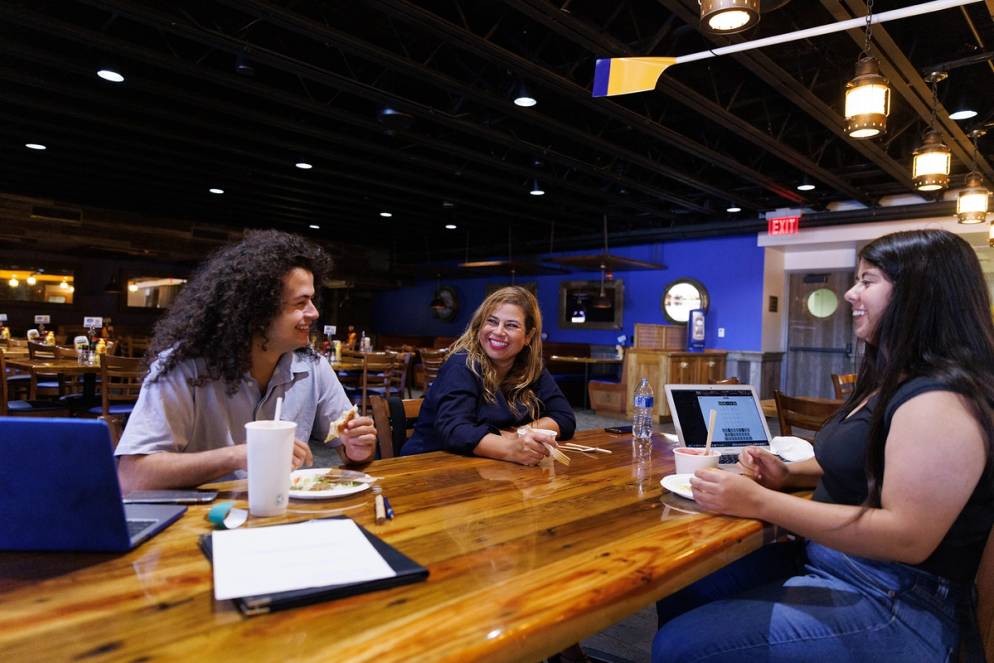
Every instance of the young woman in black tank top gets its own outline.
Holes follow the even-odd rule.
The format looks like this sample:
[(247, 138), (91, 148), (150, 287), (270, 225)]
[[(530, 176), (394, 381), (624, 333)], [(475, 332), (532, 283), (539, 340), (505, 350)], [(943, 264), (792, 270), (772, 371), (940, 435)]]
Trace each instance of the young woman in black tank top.
[[(994, 328), (986, 285), (975, 253), (965, 241), (944, 230), (900, 232), (877, 239), (861, 250), (856, 283), (847, 293), (856, 335), (867, 343), (854, 394), (815, 438), (816, 457), (788, 465), (764, 450), (749, 448), (742, 453), (743, 476), (719, 471), (700, 471), (691, 482), (697, 502), (708, 511), (770, 521), (808, 539), (803, 550), (768, 547), (660, 604), (661, 619), (678, 614), (656, 634), (653, 661), (830, 660), (834, 661), (949, 660), (970, 621), (970, 588), (994, 519)], [(816, 488), (813, 500), (779, 492), (792, 487)]]

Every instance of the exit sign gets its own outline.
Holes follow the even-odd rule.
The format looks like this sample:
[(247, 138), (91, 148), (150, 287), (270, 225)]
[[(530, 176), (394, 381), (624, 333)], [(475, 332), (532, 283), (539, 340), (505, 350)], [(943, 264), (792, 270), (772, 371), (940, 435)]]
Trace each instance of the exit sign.
[(771, 235), (778, 235), (797, 234), (799, 231), (799, 222), (800, 216), (788, 216), (784, 217), (768, 218), (768, 233)]

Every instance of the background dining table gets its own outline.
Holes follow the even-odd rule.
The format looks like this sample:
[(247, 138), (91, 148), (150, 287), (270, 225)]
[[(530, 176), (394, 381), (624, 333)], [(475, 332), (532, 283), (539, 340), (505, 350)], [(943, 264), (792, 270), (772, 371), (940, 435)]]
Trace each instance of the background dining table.
[[(211, 565), (197, 547), (198, 536), (212, 531), (206, 517), (208, 506), (192, 506), (179, 522), (128, 554), (0, 553), (0, 660), (158, 660), (537, 661), (613, 623), (775, 539), (777, 532), (759, 521), (703, 514), (693, 502), (661, 489), (660, 477), (674, 472), (669, 442), (657, 436), (651, 457), (633, 457), (630, 436), (587, 430), (574, 439), (614, 453), (569, 452), (570, 466), (548, 461), (536, 467), (441, 452), (376, 461), (367, 467), (391, 501), (397, 517), (378, 526), (374, 521), (372, 490), (328, 501), (293, 501), (284, 517), (249, 519), (247, 528), (345, 514), (430, 570), (427, 581), (260, 616), (242, 616), (230, 601), (213, 600)], [(220, 499), (247, 506), (244, 480), (213, 485), (221, 491)], [(336, 551), (330, 548), (327, 562), (334, 565)]]
[(101, 371), (100, 365), (80, 364), (76, 360), (68, 359), (32, 358), (24, 357), (7, 358), (6, 363), (8, 367), (24, 371), (32, 376), (29, 399), (33, 400), (36, 398), (35, 385), (39, 376), (56, 374), (65, 375), (84, 375), (84, 381), (83, 396), (89, 399), (94, 398), (96, 393), (96, 377)]

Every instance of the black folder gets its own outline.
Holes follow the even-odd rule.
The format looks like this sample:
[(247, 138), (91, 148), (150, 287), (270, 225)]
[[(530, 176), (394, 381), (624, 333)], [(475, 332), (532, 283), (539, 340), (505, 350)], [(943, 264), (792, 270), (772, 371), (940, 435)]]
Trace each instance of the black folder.
[[(424, 580), (430, 575), (428, 569), (415, 562), (358, 524), (360, 530), (370, 543), (396, 573), (393, 577), (362, 582), (301, 589), (233, 599), (241, 612), (249, 616), (287, 609), (412, 583)], [(199, 544), (207, 559), (212, 559), (212, 539), (210, 534), (200, 535)], [(346, 519), (346, 516), (334, 516), (327, 519)]]

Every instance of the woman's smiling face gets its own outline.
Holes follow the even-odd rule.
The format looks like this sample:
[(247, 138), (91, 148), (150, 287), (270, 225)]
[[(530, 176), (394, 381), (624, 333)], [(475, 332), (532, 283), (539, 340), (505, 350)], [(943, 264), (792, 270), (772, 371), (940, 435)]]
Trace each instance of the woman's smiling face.
[(493, 360), (500, 370), (506, 371), (512, 366), (515, 358), (529, 342), (530, 338), (525, 326), (525, 314), (521, 307), (514, 304), (505, 303), (498, 306), (486, 316), (478, 334), (478, 341), (484, 353)]
[(846, 301), (852, 305), (853, 324), (854, 332), (858, 338), (870, 343), (875, 343), (876, 333), (883, 315), (892, 297), (893, 284), (881, 269), (861, 259), (858, 266), (856, 284), (844, 294)]

